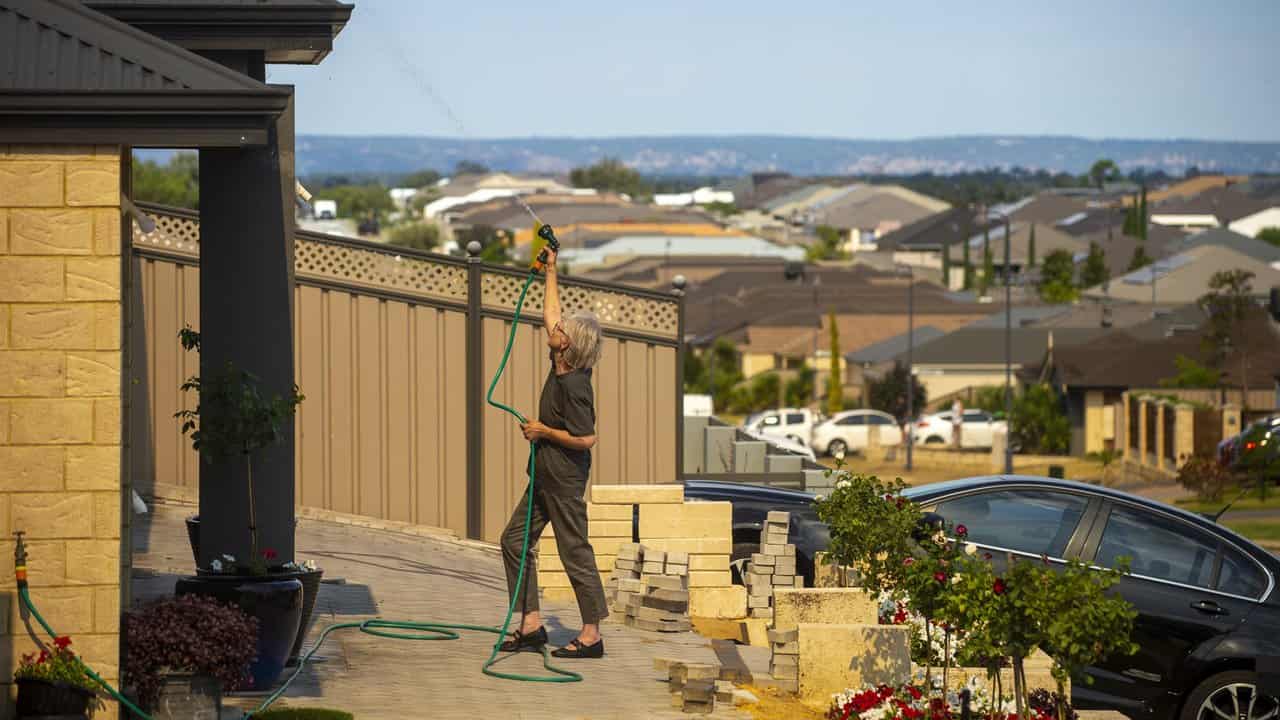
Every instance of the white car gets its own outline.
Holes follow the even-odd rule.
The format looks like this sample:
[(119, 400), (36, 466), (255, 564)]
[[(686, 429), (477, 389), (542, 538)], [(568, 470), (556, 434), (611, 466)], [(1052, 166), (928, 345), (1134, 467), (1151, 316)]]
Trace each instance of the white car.
[(803, 445), (809, 446), (814, 427), (823, 419), (816, 412), (803, 408), (784, 408), (766, 411), (748, 417), (744, 424), (744, 429), (757, 434), (772, 437), (784, 438)]
[(865, 450), (869, 441), (869, 431), (872, 426), (877, 426), (879, 430), (880, 445), (895, 446), (902, 442), (902, 431), (894, 417), (882, 411), (862, 409), (842, 412), (823, 422), (815, 428), (812, 437), (812, 443), (816, 451), (838, 457), (848, 452)]
[(765, 442), (777, 449), (803, 457), (811, 461), (817, 461), (814, 452), (808, 445), (780, 436), (761, 434), (748, 429), (743, 429), (744, 434), (754, 439)]
[[(994, 420), (990, 413), (982, 410), (964, 410), (961, 432), (961, 446), (965, 448), (991, 448), (996, 429), (1007, 428), (1007, 422)], [(935, 445), (948, 446), (953, 444), (953, 414), (949, 411), (923, 416), (916, 424), (913, 434), (916, 445)]]

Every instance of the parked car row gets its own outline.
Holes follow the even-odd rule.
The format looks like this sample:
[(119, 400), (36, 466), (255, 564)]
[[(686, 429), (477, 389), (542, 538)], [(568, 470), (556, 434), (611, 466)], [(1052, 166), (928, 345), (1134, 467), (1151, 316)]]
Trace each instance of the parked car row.
[[(1132, 569), (1116, 589), (1137, 611), (1133, 639), (1140, 649), (1133, 656), (1112, 658), (1084, 672), (1092, 681), (1073, 683), (1072, 702), (1079, 709), (1113, 709), (1134, 718), (1261, 720), (1280, 716), (1280, 690), (1273, 675), (1258, 672), (1268, 662), (1280, 661), (1280, 602), (1275, 591), (1280, 559), (1212, 520), (1154, 501), (1098, 486), (1037, 477), (1002, 476), (972, 478), (909, 488), (905, 493), (927, 511), (969, 528), (968, 540), (989, 552), (997, 564), (1012, 556), (1048, 562), (1058, 567), (1075, 558), (1102, 568), (1112, 566), (1119, 557), (1129, 557)], [(797, 547), (797, 571), (812, 585), (814, 555), (829, 545), (829, 529), (815, 516), (813, 494), (734, 483), (687, 481), (685, 495), (690, 499), (729, 501), (733, 504), (734, 559), (756, 552), (760, 529), (769, 510), (789, 510), (792, 518), (789, 541)]]
[[(873, 426), (878, 428), (879, 444), (886, 446), (900, 445), (908, 429), (900, 425), (892, 415), (878, 410), (862, 409), (843, 411), (828, 418), (807, 408), (784, 408), (755, 414), (745, 419), (744, 428), (756, 434), (787, 439), (813, 448), (814, 452), (834, 456), (864, 451), (869, 443)], [(960, 433), (962, 447), (977, 449), (991, 447), (995, 433), (1007, 429), (1007, 423), (982, 410), (968, 410), (963, 413)], [(947, 411), (923, 416), (910, 429), (916, 445), (927, 446), (931, 445), (946, 446), (953, 444), (954, 433), (953, 414)]]

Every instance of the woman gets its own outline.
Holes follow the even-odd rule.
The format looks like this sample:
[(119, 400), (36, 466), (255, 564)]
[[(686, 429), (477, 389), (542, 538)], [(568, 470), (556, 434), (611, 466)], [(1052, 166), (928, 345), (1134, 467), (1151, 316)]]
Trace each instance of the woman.
[[(584, 497), (591, 460), (590, 450), (596, 441), (591, 369), (599, 358), (601, 348), (600, 325), (595, 315), (584, 311), (562, 319), (559, 295), (555, 253), (548, 248), (543, 312), (553, 366), (541, 393), (537, 420), (520, 425), (525, 438), (537, 443), (530, 542), (535, 543), (549, 521), (554, 527), (559, 554), (577, 598), (584, 628), (570, 644), (551, 653), (557, 658), (600, 658), (605, 653), (598, 622), (609, 614), (593, 550), (587, 539), (587, 517)], [(536, 554), (530, 553), (526, 563), (523, 588), (516, 587), (530, 494), (524, 492), (503, 534), (501, 543), (509, 590), (523, 616), (520, 628), (501, 646), (502, 651), (540, 650), (549, 641), (539, 613)]]

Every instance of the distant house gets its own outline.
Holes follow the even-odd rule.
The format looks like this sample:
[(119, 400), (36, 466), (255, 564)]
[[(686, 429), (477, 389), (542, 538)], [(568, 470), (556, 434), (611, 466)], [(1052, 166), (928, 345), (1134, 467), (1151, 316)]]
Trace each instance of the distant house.
[[(1047, 373), (1053, 384), (1064, 393), (1072, 428), (1071, 453), (1078, 455), (1117, 449), (1123, 432), (1118, 428), (1115, 407), (1125, 391), (1149, 390), (1155, 393), (1174, 392), (1163, 386), (1178, 374), (1177, 358), (1181, 356), (1209, 366), (1215, 358), (1205, 344), (1204, 314), (1196, 305), (1190, 305), (1175, 311), (1171, 316), (1158, 318), (1126, 330), (1113, 331), (1090, 342), (1060, 349), (1053, 354)], [(1269, 388), (1280, 365), (1280, 343), (1270, 320), (1260, 309), (1248, 317), (1249, 326), (1242, 333), (1248, 354), (1247, 375), (1251, 407), (1259, 410), (1259, 403), (1271, 400)], [(1242, 386), (1240, 368), (1244, 365), (1236, 349), (1222, 361), (1223, 381), (1220, 387), (1198, 391), (1206, 401), (1216, 402), (1224, 395), (1229, 402), (1239, 403)], [(1280, 397), (1276, 397), (1274, 407), (1280, 407)]]
[(890, 338), (844, 354), (846, 372), (844, 384), (848, 386), (862, 386), (869, 382), (882, 378), (907, 351), (909, 345), (916, 347), (932, 341), (945, 335), (946, 331), (931, 325), (916, 327), (909, 333), (905, 332)]
[(1163, 303), (1183, 304), (1195, 302), (1209, 291), (1209, 281), (1216, 272), (1240, 269), (1253, 272), (1255, 276), (1252, 283), (1259, 298), (1265, 297), (1268, 288), (1280, 284), (1280, 270), (1267, 263), (1228, 247), (1210, 244), (1198, 246), (1163, 259), (1140, 269), (1112, 279), (1109, 283), (1082, 291), (1084, 298), (1098, 300), (1106, 299), (1139, 303)]
[(1271, 244), (1248, 235), (1223, 228), (1215, 228), (1184, 235), (1166, 244), (1165, 253), (1175, 254), (1201, 247), (1220, 247), (1227, 248), (1258, 261), (1269, 264), (1280, 262), (1280, 247)]
[[(1246, 182), (1249, 178), (1245, 176), (1211, 175), (1199, 175), (1195, 177), (1182, 180), (1161, 188), (1149, 189), (1147, 195), (1148, 204), (1158, 203), (1175, 198), (1188, 198), (1193, 197), (1208, 190), (1222, 188)], [(1126, 207), (1132, 205), (1135, 198), (1132, 193), (1122, 199), (1122, 205)]]
[(1249, 237), (1256, 237), (1263, 230), (1267, 228), (1280, 228), (1280, 206), (1272, 206), (1255, 213), (1236, 220), (1229, 225), (1230, 230)]
[[(876, 239), (877, 250), (890, 254), (894, 264), (941, 271), (943, 251), (982, 233), (982, 224), (971, 208), (952, 208), (945, 211), (933, 214), (885, 234)], [(963, 269), (955, 259), (959, 253), (952, 252), (953, 264), (950, 278), (942, 281), (948, 289), (957, 290), (963, 286)]]
[(1175, 197), (1149, 207), (1150, 221), (1155, 224), (1172, 226), (1187, 229), (1200, 229), (1227, 226), (1236, 221), (1267, 209), (1271, 206), (1267, 201), (1256, 198), (1227, 186), (1210, 188), (1191, 197)]
[[(1003, 327), (978, 326), (960, 328), (915, 349), (913, 353), (913, 366), (919, 382), (925, 387), (931, 404), (957, 396), (964, 396), (978, 388), (1004, 385), (1007, 359), (1015, 385), (1038, 381), (1049, 352), (1055, 348), (1081, 344), (1107, 333), (1103, 328), (1062, 328), (1016, 327), (1009, 332), (1011, 351), (1006, 359), (1006, 331)], [(900, 353), (896, 359), (905, 362), (905, 353)]]
[(759, 238), (747, 236), (713, 236), (625, 235), (598, 246), (587, 248), (564, 248), (559, 257), (576, 271), (631, 257), (668, 258), (682, 255), (707, 256), (762, 257), (801, 262), (806, 258), (805, 249), (798, 247), (783, 247)]
[(576, 190), (552, 178), (518, 176), (505, 173), (489, 173), (481, 175), (464, 175), (442, 181), (437, 188), (444, 196), (424, 206), (424, 216), (428, 219), (439, 217), (448, 210), (462, 206), (517, 195), (540, 193), (552, 193), (582, 195), (596, 194), (595, 190)]
[[(1003, 277), (1007, 271), (1016, 276), (1028, 269), (1033, 260), (1039, 266), (1049, 254), (1059, 250), (1068, 252), (1076, 263), (1081, 262), (1087, 255), (1089, 249), (1088, 242), (1064, 233), (1050, 225), (1035, 225), (1034, 259), (1031, 254), (1031, 222), (1016, 221), (1010, 226), (1011, 236), (1009, 247), (1009, 269), (1005, 269), (1005, 225), (996, 223), (988, 230), (986, 237), (980, 232), (967, 239), (970, 249), (970, 261), (976, 274), (981, 271), (984, 261), (984, 247), (989, 240), (993, 264), (999, 276)], [(952, 248), (950, 260), (954, 267), (963, 264), (963, 247)]]
[(848, 251), (877, 250), (879, 238), (910, 224), (951, 209), (948, 203), (896, 185), (868, 185), (862, 184), (847, 187), (812, 204), (808, 211), (811, 225), (827, 225), (841, 231)]
[(715, 203), (728, 204), (733, 204), (735, 200), (734, 192), (727, 190), (719, 190), (709, 187), (701, 187), (687, 193), (657, 194), (653, 195), (653, 204), (659, 206), (674, 206), (707, 205)]

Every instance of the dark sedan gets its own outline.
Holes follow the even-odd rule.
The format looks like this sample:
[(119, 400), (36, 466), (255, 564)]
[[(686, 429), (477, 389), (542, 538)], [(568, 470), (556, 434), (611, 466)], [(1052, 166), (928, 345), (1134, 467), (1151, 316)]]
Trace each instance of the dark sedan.
[[(1263, 720), (1280, 716), (1280, 706), (1274, 698), (1280, 691), (1262, 666), (1280, 657), (1280, 603), (1275, 588), (1280, 560), (1244, 538), (1206, 518), (1153, 501), (1101, 487), (1037, 477), (1002, 476), (973, 478), (910, 488), (906, 493), (926, 510), (968, 527), (971, 541), (1000, 558), (1010, 553), (1062, 565), (1069, 558), (1081, 558), (1100, 566), (1111, 566), (1119, 556), (1131, 558), (1131, 571), (1117, 589), (1139, 612), (1133, 639), (1141, 648), (1134, 656), (1114, 658), (1087, 671), (1093, 683), (1076, 682), (1071, 694), (1079, 709), (1114, 709), (1136, 718)], [(792, 539), (811, 582), (813, 553), (824, 548), (830, 536), (811, 508), (812, 494), (727, 483), (688, 481), (685, 496), (734, 502), (735, 552), (750, 552), (751, 533), (769, 509), (790, 510), (793, 515)]]

